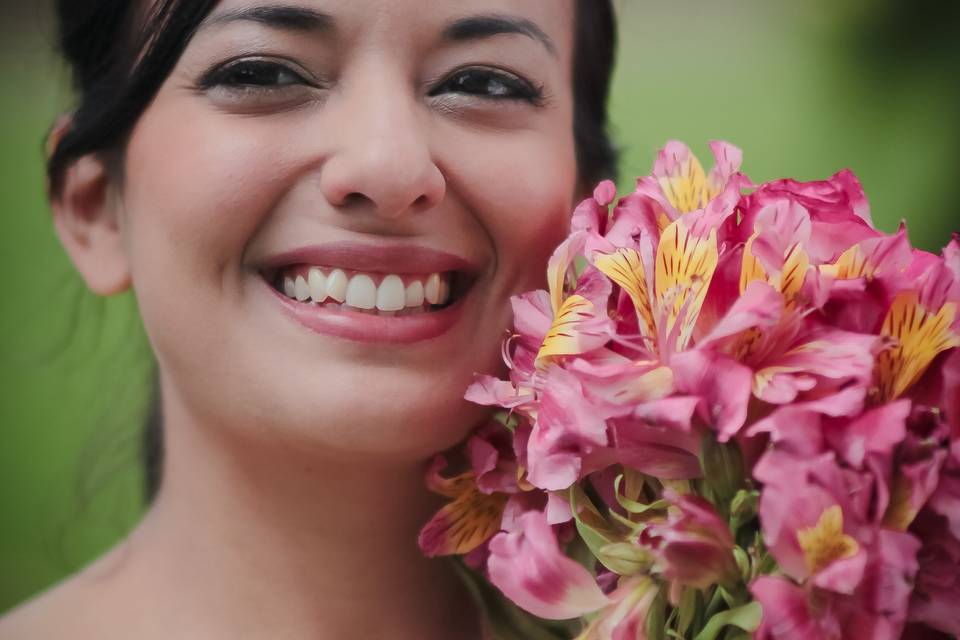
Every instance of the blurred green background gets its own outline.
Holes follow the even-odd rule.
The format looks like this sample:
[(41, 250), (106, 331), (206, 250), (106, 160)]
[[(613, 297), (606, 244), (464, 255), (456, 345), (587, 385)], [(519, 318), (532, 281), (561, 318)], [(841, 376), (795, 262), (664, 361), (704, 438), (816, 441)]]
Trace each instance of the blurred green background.
[[(889, 231), (906, 218), (915, 245), (938, 250), (960, 224), (960, 80), (960, 3), (955, 1), (825, 0), (794, 2), (675, 0), (671, 2), (621, 1), (621, 56), (612, 99), (614, 132), (624, 150), (621, 189), (629, 189), (634, 176), (648, 173), (657, 148), (670, 138), (683, 139), (705, 159), (708, 139), (728, 139), (745, 150), (745, 170), (756, 181), (788, 176), (804, 179), (825, 178), (842, 167), (851, 167), (863, 181), (878, 226)], [(138, 448), (151, 363), (131, 296), (101, 301), (86, 293), (55, 239), (43, 194), (42, 139), (53, 118), (71, 104), (66, 72), (56, 59), (46, 3), (0, 1), (0, 115), (0, 183), (2, 198), (0, 273), (4, 286), (0, 330), (0, 613), (75, 570), (123, 536), (143, 510)]]

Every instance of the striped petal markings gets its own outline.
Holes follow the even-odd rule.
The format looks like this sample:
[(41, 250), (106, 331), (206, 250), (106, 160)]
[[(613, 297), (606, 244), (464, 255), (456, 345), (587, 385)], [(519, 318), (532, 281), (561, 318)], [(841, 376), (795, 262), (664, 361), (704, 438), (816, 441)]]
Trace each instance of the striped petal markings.
[(704, 208), (722, 189), (722, 185), (710, 184), (701, 163), (685, 145), (669, 146), (663, 153), (670, 154), (667, 170), (664, 174), (657, 175), (657, 180), (662, 191), (671, 205), (681, 214)]
[(898, 398), (920, 378), (937, 355), (947, 350), (960, 346), (960, 336), (954, 331), (953, 326), (957, 318), (957, 303), (947, 302), (935, 311), (924, 308), (916, 291), (903, 291), (895, 297), (882, 325), (880, 334), (893, 340), (891, 346), (879, 354), (875, 372), (876, 392), (878, 401), (885, 402)]
[(655, 302), (657, 310), (658, 332), (662, 335), (673, 336), (677, 321), (681, 322), (675, 343), (669, 346), (673, 352), (685, 349), (690, 339), (718, 263), (717, 231), (713, 228), (706, 237), (692, 234), (681, 218), (671, 224), (660, 238), (655, 261)]
[(778, 273), (768, 273), (752, 250), (753, 243), (759, 235), (759, 231), (753, 234), (745, 244), (742, 259), (740, 282), (740, 291), (742, 295), (749, 284), (756, 280), (762, 280), (767, 282), (783, 295), (787, 305), (791, 306), (802, 287), (810, 264), (809, 256), (800, 243), (796, 242), (788, 247), (784, 255), (783, 265)]
[(631, 248), (620, 248), (615, 253), (598, 255), (594, 260), (594, 266), (608, 277), (625, 291), (631, 299), (638, 315), (640, 331), (644, 337), (653, 338), (656, 334), (656, 330), (649, 286), (644, 266), (639, 251)]
[(536, 365), (541, 368), (550, 362), (555, 357), (565, 355), (574, 355), (584, 352), (586, 348), (581, 339), (578, 327), (581, 323), (594, 317), (595, 309), (594, 304), (582, 296), (574, 294), (565, 299), (558, 308), (553, 322), (545, 337), (535, 360)]
[(466, 554), (483, 544), (500, 530), (503, 511), (508, 499), (508, 495), (501, 493), (484, 494), (476, 485), (474, 472), (468, 472), (445, 481), (442, 493), (455, 499), (440, 509), (423, 528), (419, 536), (419, 544), (425, 555), (429, 557)]

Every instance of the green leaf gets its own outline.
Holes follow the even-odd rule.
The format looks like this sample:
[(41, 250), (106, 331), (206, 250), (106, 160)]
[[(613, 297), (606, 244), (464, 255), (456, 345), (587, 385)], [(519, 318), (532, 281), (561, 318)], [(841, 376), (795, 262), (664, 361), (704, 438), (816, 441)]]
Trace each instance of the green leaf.
[(748, 632), (753, 632), (758, 628), (762, 618), (762, 606), (757, 602), (751, 602), (739, 607), (718, 613), (711, 617), (704, 627), (694, 640), (715, 640), (725, 626), (733, 626)]
[(697, 590), (687, 586), (682, 592), (678, 609), (677, 631), (684, 637), (690, 628), (695, 616), (698, 603)]
[(619, 542), (606, 545), (600, 549), (597, 558), (609, 569), (621, 575), (627, 576), (649, 571), (653, 563), (653, 558), (650, 552), (637, 544), (632, 542)]
[(621, 473), (615, 480), (615, 494), (618, 502), (628, 513), (637, 514), (645, 512), (649, 510), (664, 509), (669, 505), (669, 502), (662, 500), (658, 500), (652, 503), (645, 504), (621, 495), (620, 486), (624, 477)]
[(651, 603), (646, 616), (645, 625), (646, 640), (665, 640), (666, 608), (666, 602), (664, 593), (664, 589), (661, 588)]
[(745, 479), (742, 457), (738, 444), (734, 441), (720, 444), (712, 433), (707, 433), (702, 440), (700, 458), (700, 462), (704, 477), (716, 498), (716, 506), (724, 511), (739, 489), (743, 487)]
[(733, 550), (733, 554), (737, 564), (741, 577), (744, 582), (749, 582), (752, 576), (752, 569), (750, 559), (746, 551), (739, 546), (735, 546)]
[(603, 559), (603, 548), (611, 544), (622, 541), (622, 536), (606, 521), (593, 504), (582, 488), (575, 484), (570, 487), (570, 504), (578, 533), (593, 555), (611, 571), (617, 571), (613, 566), (609, 566)]

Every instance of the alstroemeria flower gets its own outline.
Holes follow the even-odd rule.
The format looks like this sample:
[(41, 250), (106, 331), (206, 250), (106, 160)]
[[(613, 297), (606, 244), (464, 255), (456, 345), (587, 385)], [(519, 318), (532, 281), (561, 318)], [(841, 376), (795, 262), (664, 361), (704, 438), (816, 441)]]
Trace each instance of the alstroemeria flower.
[(806, 251), (813, 264), (823, 264), (831, 262), (850, 247), (863, 241), (881, 235), (871, 224), (869, 207), (861, 185), (852, 172), (843, 169), (825, 181), (801, 182), (790, 179), (777, 180), (763, 184), (753, 193), (745, 197), (741, 207), (743, 219), (739, 227), (748, 236), (741, 238), (745, 242), (753, 230), (756, 215), (771, 202), (785, 199), (798, 203), (807, 211), (811, 218), (810, 239)]
[(557, 365), (551, 365), (542, 373), (542, 387), (530, 437), (525, 451), (529, 482), (544, 490), (564, 490), (584, 475), (583, 460), (596, 451), (606, 449), (610, 444), (608, 419), (626, 413), (623, 408), (594, 397), (575, 374)]
[[(638, 179), (635, 194), (656, 204), (652, 211), (661, 230), (685, 214), (706, 209), (716, 202), (720, 206), (725, 207), (735, 202), (739, 196), (740, 186), (746, 186), (748, 181), (737, 181), (742, 160), (741, 150), (723, 141), (713, 141), (709, 144), (715, 160), (714, 168), (707, 175), (698, 159), (684, 143), (671, 139), (658, 153), (651, 176)], [(723, 198), (728, 202), (717, 202)]]
[(704, 220), (701, 212), (678, 218), (663, 231), (656, 246), (656, 253), (644, 256), (644, 246), (652, 242), (648, 237), (641, 238), (641, 248), (622, 247), (610, 253), (596, 253), (593, 259), (594, 266), (621, 287), (623, 293), (632, 301), (637, 317), (640, 336), (644, 343), (637, 347), (649, 357), (667, 363), (673, 353), (684, 350), (689, 343), (718, 261), (717, 227), (722, 217), (713, 225)]
[[(810, 320), (800, 296), (811, 268), (808, 251), (811, 235), (810, 213), (795, 200), (772, 199), (755, 214), (754, 231), (744, 247), (739, 282), (740, 295), (730, 311), (735, 312), (751, 298), (749, 292), (757, 281), (764, 282), (780, 295), (780, 299), (767, 293), (766, 308), (749, 307), (756, 325), (722, 341), (722, 349), (754, 372), (753, 392), (756, 397), (770, 403), (781, 404), (793, 401), (798, 394), (810, 391), (824, 378), (835, 388), (848, 380), (867, 380), (872, 372), (876, 336), (842, 331)], [(740, 311), (744, 323), (752, 317)], [(726, 318), (721, 318), (715, 331), (724, 325)]]
[(517, 605), (539, 617), (549, 619), (571, 619), (604, 608), (609, 602), (592, 575), (581, 565), (564, 555), (544, 513), (531, 510), (518, 518), (520, 528), (514, 531), (498, 533), (490, 543), (490, 555), (487, 566), (491, 582)]
[(913, 530), (925, 542), (919, 554), (919, 569), (916, 588), (911, 598), (908, 617), (911, 622), (922, 623), (947, 634), (960, 637), (960, 609), (957, 605), (960, 600), (960, 541), (950, 533), (945, 518), (928, 511), (919, 516)]
[(823, 588), (845, 593), (852, 592), (862, 577), (866, 564), (866, 557), (861, 545), (868, 541), (872, 528), (866, 525), (848, 498), (847, 478), (836, 465), (833, 453), (829, 452), (812, 459), (801, 459), (774, 449), (766, 454), (754, 468), (754, 477), (764, 484), (760, 502), (760, 514), (765, 543), (785, 573), (800, 583), (810, 579)]
[[(960, 283), (949, 266), (943, 260), (935, 260), (919, 275), (915, 289), (905, 290), (896, 295), (882, 323), (880, 334), (891, 340), (891, 345), (878, 356), (875, 374), (876, 400), (882, 403), (898, 398), (914, 384), (927, 369), (936, 356), (943, 352), (960, 346)], [(929, 262), (923, 255), (916, 259), (923, 264)]]
[(738, 578), (739, 572), (733, 555), (734, 539), (728, 525), (716, 512), (712, 505), (704, 499), (694, 495), (680, 495), (671, 490), (666, 490), (663, 497), (670, 502), (666, 522), (651, 524), (644, 532), (644, 537), (653, 550), (657, 561), (654, 569), (671, 583), (671, 600), (677, 602), (681, 587), (705, 588), (713, 584), (730, 584)]
[(512, 494), (520, 491), (518, 462), (514, 451), (512, 434), (499, 422), (492, 420), (478, 428), (467, 442), (466, 448), (478, 489), (485, 494), (501, 493)]
[(435, 456), (427, 472), (427, 486), (434, 491), (453, 500), (442, 508), (421, 530), (418, 543), (423, 553), (428, 557), (466, 554), (476, 549), (500, 530), (502, 513), (508, 498), (508, 494), (498, 493), (485, 494), (476, 485), (476, 475), (473, 470), (448, 479), (439, 474), (447, 465), (443, 456)]
[(621, 579), (616, 587), (608, 596), (611, 603), (577, 636), (576, 640), (643, 640), (647, 638), (645, 627), (648, 612), (659, 591), (658, 585), (650, 578), (645, 575)]
[(897, 640), (905, 625), (913, 577), (917, 571), (916, 555), (920, 545), (915, 537), (897, 532), (881, 531), (865, 553), (867, 560), (854, 590), (847, 593), (840, 593), (811, 584), (800, 586), (781, 576), (760, 576), (751, 583), (751, 593), (763, 607), (763, 620), (755, 636), (759, 640), (806, 640), (813, 638), (828, 640)]
[(891, 235), (874, 229), (862, 187), (849, 170), (813, 183), (786, 179), (755, 186), (740, 171), (740, 151), (724, 143), (711, 144), (717, 166), (708, 174), (686, 146), (671, 140), (658, 156), (651, 176), (639, 179), (635, 191), (618, 201), (614, 183), (605, 180), (573, 213), (570, 235), (550, 257), (546, 289), (513, 297), (514, 329), (503, 349), (509, 380), (478, 376), (466, 399), (510, 412), (503, 427), (493, 421), (479, 430), (465, 447), (473, 471), (447, 480), (432, 471), (433, 487), (452, 499), (425, 529), (420, 541), (428, 553), (465, 553), (514, 602), (538, 616), (560, 619), (585, 616), (582, 640), (638, 640), (650, 629), (665, 635), (711, 636), (728, 623), (748, 633), (757, 628), (758, 607), (741, 588), (744, 576), (753, 576), (749, 589), (764, 611), (757, 639), (888, 639), (919, 630), (960, 631), (953, 601), (960, 597), (960, 584), (953, 576), (960, 564), (960, 241), (956, 237), (939, 256), (911, 248), (904, 226)]

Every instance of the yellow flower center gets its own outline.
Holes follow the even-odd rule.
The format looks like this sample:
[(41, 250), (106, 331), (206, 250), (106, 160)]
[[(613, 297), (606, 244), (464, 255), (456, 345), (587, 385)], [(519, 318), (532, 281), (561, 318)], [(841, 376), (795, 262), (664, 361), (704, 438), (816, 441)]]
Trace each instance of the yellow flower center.
[(836, 561), (854, 556), (860, 550), (857, 542), (850, 536), (843, 533), (843, 514), (839, 505), (833, 505), (823, 511), (817, 523), (813, 527), (798, 529), (797, 534), (798, 542), (804, 554), (807, 568), (811, 574), (817, 573)]

